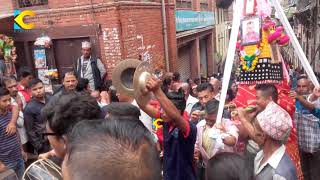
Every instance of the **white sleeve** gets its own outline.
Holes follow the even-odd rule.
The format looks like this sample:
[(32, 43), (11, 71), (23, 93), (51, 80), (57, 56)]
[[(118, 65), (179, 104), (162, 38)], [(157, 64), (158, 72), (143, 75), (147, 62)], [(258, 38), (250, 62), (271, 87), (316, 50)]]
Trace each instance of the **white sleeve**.
[(100, 59), (97, 59), (97, 65), (100, 72), (100, 73), (102, 79), (104, 75), (105, 75), (106, 71), (104, 64), (102, 63)]

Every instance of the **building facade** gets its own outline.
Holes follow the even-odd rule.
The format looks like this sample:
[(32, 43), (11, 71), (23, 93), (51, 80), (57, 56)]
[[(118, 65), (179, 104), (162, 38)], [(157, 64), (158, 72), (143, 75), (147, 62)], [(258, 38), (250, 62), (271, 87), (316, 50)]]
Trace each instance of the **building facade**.
[[(111, 0), (10, 0), (0, 0), (0, 24), (0, 32), (13, 37), (17, 48), (18, 58), (17, 67), (26, 66), (35, 68), (35, 49), (34, 43), (38, 37), (49, 36), (53, 44), (45, 50), (47, 69), (58, 69), (60, 75), (72, 69), (74, 61), (81, 55), (81, 41), (92, 41), (94, 54), (100, 58), (104, 64), (110, 77), (113, 69), (122, 59), (133, 58), (150, 62), (155, 69), (166, 71), (177, 71), (181, 73), (183, 80), (190, 78), (206, 77), (217, 71), (216, 61), (218, 56), (216, 51), (224, 56), (228, 41), (224, 15), (225, 9), (216, 8), (220, 1), (210, 0), (164, 0), (164, 4), (161, 0), (133, 1)], [(26, 17), (24, 22), (36, 24), (34, 29), (18, 31), (13, 30), (13, 10), (31, 10), (37, 14), (33, 17)], [(226, 38), (221, 41), (221, 37)]]
[[(160, 1), (114, 1), (92, 0), (40, 0), (36, 1), (16, 0), (2, 0), (8, 7), (4, 9), (9, 13), (14, 9), (25, 10), (32, 10), (36, 13), (36, 17), (29, 17), (24, 21), (35, 24), (35, 29), (24, 31), (13, 31), (13, 16), (0, 19), (4, 22), (8, 22), (8, 27), (0, 31), (13, 37), (18, 50), (18, 61), (20, 66), (25, 66), (34, 67), (34, 42), (38, 37), (47, 36), (52, 39), (52, 46), (46, 50), (47, 68), (58, 68), (60, 75), (64, 72), (72, 69), (73, 62), (81, 55), (81, 42), (85, 40), (91, 41), (93, 45), (94, 54), (100, 57), (110, 75), (117, 63), (126, 58), (133, 58), (148, 61), (158, 69), (165, 69), (165, 63), (163, 33), (162, 10)], [(168, 1), (166, 4), (167, 27), (169, 56), (169, 67), (174, 67), (171, 65), (176, 59), (176, 49), (174, 11), (174, 2)]]
[[(287, 10), (294, 9), (292, 13), (287, 13), (288, 17), (302, 48), (304, 51), (309, 62), (313, 69), (316, 73), (320, 73), (320, 13), (320, 0), (290, 0), (284, 3), (284, 9)], [(286, 59), (290, 62), (297, 68), (302, 68), (299, 59), (295, 55), (293, 47), (289, 46), (282, 51)]]

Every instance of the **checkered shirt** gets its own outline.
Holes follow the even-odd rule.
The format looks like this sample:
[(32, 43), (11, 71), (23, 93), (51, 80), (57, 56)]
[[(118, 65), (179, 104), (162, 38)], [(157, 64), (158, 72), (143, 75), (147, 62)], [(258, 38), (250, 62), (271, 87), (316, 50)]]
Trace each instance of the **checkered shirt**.
[(320, 150), (320, 134), (319, 119), (312, 115), (313, 114), (303, 112), (298, 110), (296, 110), (295, 116), (294, 120), (297, 128), (298, 142), (300, 150), (307, 152), (312, 153), (316, 152)]

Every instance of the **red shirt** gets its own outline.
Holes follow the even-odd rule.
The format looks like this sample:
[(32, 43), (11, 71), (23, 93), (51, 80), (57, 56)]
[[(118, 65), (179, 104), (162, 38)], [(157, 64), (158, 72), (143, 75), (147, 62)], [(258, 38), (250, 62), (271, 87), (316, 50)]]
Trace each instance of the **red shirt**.
[(22, 94), (27, 104), (29, 101), (30, 103), (31, 95), (30, 91), (21, 85), (18, 85), (17, 87), (19, 92)]

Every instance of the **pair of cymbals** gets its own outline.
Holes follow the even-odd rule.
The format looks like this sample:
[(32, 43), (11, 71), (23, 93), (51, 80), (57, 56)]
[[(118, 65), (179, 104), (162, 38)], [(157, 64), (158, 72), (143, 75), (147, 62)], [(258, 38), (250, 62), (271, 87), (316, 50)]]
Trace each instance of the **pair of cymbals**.
[(140, 61), (141, 60), (133, 59), (128, 59), (121, 61), (114, 69), (112, 75), (112, 80), (113, 84), (118, 92), (124, 95), (134, 98), (140, 104), (147, 104), (150, 100), (152, 95), (151, 94), (146, 88), (146, 84), (148, 80), (152, 75), (152, 69), (149, 63)]

